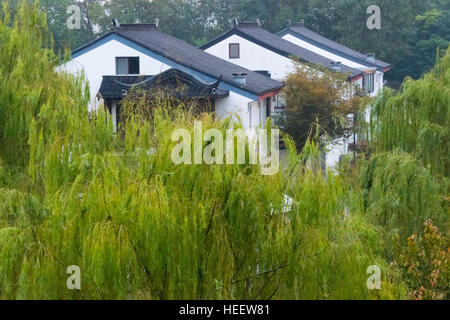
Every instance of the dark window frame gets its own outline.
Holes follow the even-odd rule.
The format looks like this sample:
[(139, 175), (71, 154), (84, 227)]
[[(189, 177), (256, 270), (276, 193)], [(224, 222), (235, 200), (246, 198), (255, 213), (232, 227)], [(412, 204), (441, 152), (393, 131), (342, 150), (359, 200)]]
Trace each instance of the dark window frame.
[(272, 113), (272, 102), (271, 104), (272, 100), (271, 97), (269, 97), (265, 99), (266, 109), (266, 118), (267, 118), (271, 117)]
[[(375, 73), (368, 73), (363, 75), (363, 86), (364, 92), (369, 94), (374, 92), (375, 90)], [(370, 83), (370, 87), (368, 87), (368, 84), (366, 80), (366, 77), (368, 77), (371, 79)]]
[[(140, 57), (138, 56), (124, 56), (120, 57), (116, 57), (116, 75), (139, 75), (141, 70), (140, 65)], [(126, 59), (127, 63), (127, 73), (123, 74), (118, 72), (118, 67), (119, 59)], [(130, 59), (137, 59), (137, 63), (138, 73), (130, 73)]]
[[(229, 43), (229, 59), (240, 59), (240, 43)], [(237, 56), (232, 56), (232, 52), (231, 50), (232, 46), (237, 46)]]

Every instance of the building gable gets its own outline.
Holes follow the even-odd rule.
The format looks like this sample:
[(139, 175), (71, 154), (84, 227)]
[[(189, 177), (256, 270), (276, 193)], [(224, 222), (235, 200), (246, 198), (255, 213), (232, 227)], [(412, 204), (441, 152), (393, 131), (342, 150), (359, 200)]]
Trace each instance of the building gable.
[[(208, 52), (212, 52), (212, 48), (224, 42), (231, 37), (238, 36), (257, 45), (281, 56), (287, 58), (297, 57), (301, 61), (332, 69), (333, 65), (336, 61), (331, 60), (316, 53), (296, 45), (273, 34), (261, 28), (261, 25), (245, 23), (243, 24), (236, 24), (232, 29), (207, 43), (200, 48)], [(340, 69), (340, 73), (348, 74), (351, 79), (357, 78), (361, 76), (361, 70), (343, 65)], [(223, 54), (220, 55), (223, 59)]]
[(387, 72), (390, 68), (389, 64), (380, 60), (374, 59), (373, 62), (368, 61), (368, 55), (356, 51), (324, 37), (319, 34), (312, 31), (305, 27), (303, 23), (290, 24), (286, 29), (279, 32), (277, 35), (282, 38), (297, 44), (300, 45), (300, 43), (292, 41), (288, 36), (293, 37), (303, 42), (320, 49), (362, 65), (367, 68), (376, 67), (381, 72)]
[[(295, 71), (295, 65), (291, 57), (273, 51), (261, 44), (253, 41), (247, 37), (236, 34), (231, 34), (231, 35), (207, 49), (206, 52), (239, 65), (243, 67), (263, 74), (267, 77), (269, 73), (271, 78), (281, 81), (285, 80), (287, 74)], [(229, 58), (229, 46), (232, 42), (240, 45), (240, 57), (236, 59)]]
[[(215, 78), (193, 69), (184, 66), (148, 49), (143, 47), (128, 39), (116, 34), (110, 34), (99, 39), (98, 42), (93, 43), (88, 46), (74, 52), (73, 56), (73, 60), (78, 60), (82, 58), (82, 56), (86, 55), (98, 49), (112, 41), (115, 41), (132, 49), (159, 62), (158, 69), (150, 72), (146, 72), (146, 74), (156, 74), (169, 68), (174, 68), (193, 75), (207, 82), (213, 82), (217, 80)], [(221, 82), (220, 88), (227, 91), (232, 91), (253, 100), (258, 100), (258, 95), (255, 94), (234, 86), (227, 83)], [(101, 88), (98, 84), (96, 87)], [(112, 73), (108, 72), (104, 75)]]
[[(155, 27), (148, 25), (123, 25), (100, 38), (74, 51), (72, 55), (76, 58), (91, 50), (97, 49), (112, 39), (116, 40), (173, 68), (179, 69), (185, 72), (190, 73), (208, 82), (222, 78), (221, 86), (226, 90), (232, 90), (242, 95), (253, 98), (281, 89), (282, 83), (223, 60), (206, 53), (199, 49), (183, 41), (173, 37), (160, 31)], [(248, 80), (243, 84), (235, 82), (234, 73), (242, 74), (246, 73)]]

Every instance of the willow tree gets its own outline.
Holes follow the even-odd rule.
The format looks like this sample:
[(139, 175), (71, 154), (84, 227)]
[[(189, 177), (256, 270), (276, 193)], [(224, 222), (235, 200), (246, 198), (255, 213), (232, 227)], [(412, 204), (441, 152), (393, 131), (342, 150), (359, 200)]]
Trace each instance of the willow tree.
[(1, 116), (0, 129), (0, 155), (7, 163), (22, 167), (28, 163), (30, 154), (30, 148), (29, 144), (32, 130), (30, 125), (34, 120), (39, 127), (37, 134), (42, 134), (45, 139), (52, 135), (52, 129), (44, 127), (43, 118), (51, 119), (62, 129), (68, 121), (63, 112), (68, 112), (61, 106), (67, 104), (73, 107), (72, 113), (87, 112), (85, 89), (82, 79), (59, 74), (54, 71), (60, 63), (60, 58), (53, 53), (53, 41), (47, 27), (46, 16), (39, 8), (39, 4), (32, 5), (26, 1), (22, 1), (12, 22), (7, 2), (3, 2), (3, 18), (0, 22), (0, 82), (0, 112)]
[[(396, 92), (386, 88), (371, 107), (371, 118), (367, 134), (373, 156), (362, 176), (363, 184), (367, 190), (373, 206), (385, 215), (394, 215), (399, 210), (406, 214), (402, 219), (409, 228), (402, 229), (409, 232), (418, 232), (427, 219), (435, 218), (441, 227), (443, 222), (448, 222), (448, 204), (449, 168), (450, 163), (449, 152), (450, 108), (450, 51), (445, 56), (440, 58), (435, 68), (418, 80), (406, 79), (400, 91)], [(375, 203), (382, 200), (384, 205)], [(401, 225), (399, 220), (394, 226)], [(382, 218), (387, 222), (391, 218)]]
[[(115, 135), (107, 113), (101, 108), (88, 121), (87, 106), (88, 94), (83, 79), (56, 72), (57, 59), (44, 46), (45, 17), (38, 9), (23, 2), (18, 17), (19, 22), (2, 21), (0, 32), (5, 45), (1, 47), (11, 59), (15, 50), (20, 59), (10, 61), (2, 55), (9, 69), (1, 74), (5, 88), (0, 89), (8, 104), (1, 107), (8, 116), (1, 128), (2, 138), (2, 155), (9, 164), (19, 161), (18, 171), (22, 184), (11, 178), (2, 182), (3, 163), (0, 170), (0, 215), (0, 298), (15, 299), (349, 299), (406, 298), (406, 288), (398, 273), (390, 270), (382, 255), (382, 243), (376, 228), (366, 222), (359, 192), (348, 193), (348, 184), (339, 176), (326, 179), (310, 168), (308, 158), (319, 156), (313, 144), (308, 144), (303, 154), (297, 155), (293, 141), (285, 138), (290, 154), (288, 168), (272, 176), (261, 176), (261, 167), (254, 165), (175, 165), (170, 158), (176, 143), (171, 140), (174, 129), (185, 128), (193, 135), (195, 120), (202, 120), (204, 129), (216, 128), (224, 135), (230, 127), (238, 128), (240, 124), (215, 120), (211, 114), (193, 115), (184, 111), (165, 112), (168, 105), (152, 108), (151, 120), (137, 111), (126, 118), (119, 137)], [(382, 291), (370, 291), (367, 287), (367, 266), (378, 264), (386, 276)], [(81, 290), (71, 290), (67, 285), (69, 266), (78, 266), (81, 271)], [(289, 195), (293, 200), (291, 204), (285, 202)], [(33, 65), (40, 68), (24, 70)], [(25, 137), (17, 134), (14, 129), (23, 133)]]
[[(371, 106), (371, 118), (367, 133), (371, 153), (369, 161), (363, 161), (360, 176), (366, 214), (373, 223), (380, 225), (385, 243), (385, 257), (397, 266), (396, 261), (404, 261), (398, 265), (412, 286), (411, 296), (423, 298), (440, 297), (447, 300), (448, 290), (448, 271), (449, 267), (448, 250), (450, 221), (449, 216), (449, 200), (448, 195), (450, 182), (449, 177), (450, 84), (450, 50), (439, 60), (435, 68), (418, 80), (406, 79), (399, 93), (386, 88)], [(420, 250), (414, 239), (421, 242), (421, 236), (427, 244)], [(442, 235), (436, 236), (438, 228), (444, 231)], [(432, 236), (440, 239), (439, 242), (430, 240)]]
[(441, 58), (435, 68), (420, 79), (416, 81), (410, 78), (406, 79), (399, 93), (386, 88), (381, 97), (373, 104), (370, 131), (375, 152), (391, 151), (398, 148), (405, 152), (410, 153), (425, 166), (429, 166), (433, 173), (447, 177), (449, 176), (450, 164), (449, 152), (450, 108), (450, 52)]
[(337, 137), (350, 129), (351, 125), (346, 116), (357, 112), (360, 101), (359, 97), (348, 98), (348, 93), (351, 89), (346, 76), (339, 73), (313, 65), (305, 66), (298, 63), (295, 71), (288, 75), (284, 92), (286, 99), (286, 105), (284, 114), (276, 120), (280, 127), (293, 138), (299, 149), (303, 148), (314, 129), (319, 128), (318, 136), (327, 135), (333, 137)]

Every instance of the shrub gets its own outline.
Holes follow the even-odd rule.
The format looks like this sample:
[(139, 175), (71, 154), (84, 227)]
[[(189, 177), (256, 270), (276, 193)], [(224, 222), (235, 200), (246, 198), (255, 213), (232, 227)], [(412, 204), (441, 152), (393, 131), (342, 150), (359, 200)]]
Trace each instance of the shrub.
[(447, 227), (447, 233), (443, 235), (431, 220), (427, 220), (424, 225), (423, 236), (415, 234), (408, 238), (406, 247), (402, 246), (400, 240), (397, 249), (399, 260), (393, 262), (393, 266), (400, 268), (404, 274), (410, 288), (414, 288), (408, 295), (413, 299), (420, 300), (429, 299), (448, 300), (450, 291), (450, 239)]

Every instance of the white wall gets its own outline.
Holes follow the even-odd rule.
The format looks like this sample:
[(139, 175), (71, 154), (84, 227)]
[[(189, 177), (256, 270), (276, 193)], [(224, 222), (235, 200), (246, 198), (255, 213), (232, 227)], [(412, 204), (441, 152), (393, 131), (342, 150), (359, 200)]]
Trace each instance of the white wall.
[[(289, 73), (295, 70), (295, 66), (292, 60), (245, 39), (237, 35), (233, 35), (205, 50), (206, 52), (240, 66), (253, 71), (269, 71), (272, 78), (280, 81), (284, 81), (288, 73)], [(229, 59), (229, 43), (240, 43), (240, 59)]]
[(95, 98), (99, 90), (104, 76), (116, 74), (116, 57), (140, 57), (140, 75), (156, 75), (171, 68), (171, 67), (130, 47), (123, 44), (116, 40), (110, 40), (104, 44), (75, 58), (65, 65), (63, 68), (69, 72), (77, 75), (83, 69), (89, 82), (90, 87), (91, 101), (92, 101), (91, 108), (95, 105)]
[(343, 65), (353, 68), (358, 69), (366, 69), (367, 67), (363, 65), (330, 52), (323, 49), (298, 38), (292, 35), (288, 34), (282, 37), (282, 38), (288, 41), (297, 45), (313, 52), (334, 61), (341, 61)]
[[(306, 49), (325, 57), (334, 61), (340, 61), (343, 65), (360, 70), (365, 70), (369, 68), (354, 61), (341, 56), (334, 53), (321, 48), (301, 39), (298, 38), (290, 34), (285, 34), (282, 38), (288, 41)], [(375, 80), (374, 92), (369, 96), (373, 97), (378, 95), (379, 90), (383, 88), (384, 78), (384, 72), (377, 71), (375, 75), (374, 82)], [(362, 81), (360, 81), (360, 85), (362, 86)]]
[[(225, 119), (231, 114), (238, 115), (242, 121), (245, 130), (258, 128), (260, 126), (264, 129), (268, 115), (266, 113), (266, 104), (265, 100), (254, 101), (232, 92), (230, 92), (230, 97), (216, 100), (216, 113), (219, 119)], [(273, 97), (271, 97), (271, 113), (274, 114), (275, 110), (276, 101), (273, 101)]]
[[(116, 57), (140, 57), (140, 75), (156, 75), (171, 68), (171, 67), (116, 40), (110, 40), (104, 44), (85, 53), (75, 58), (60, 68), (60, 70), (67, 71), (73, 74), (80, 74), (83, 70), (90, 84), (91, 103), (90, 110), (94, 109), (99, 105), (96, 96), (100, 88), (103, 76), (116, 74)], [(216, 113), (218, 117), (222, 119), (234, 113), (240, 116), (246, 129), (249, 127), (249, 104), (253, 102), (252, 107), (252, 125), (256, 128), (260, 123), (256, 114), (259, 114), (258, 103), (246, 97), (232, 91), (231, 90), (229, 96), (216, 101)]]
[(374, 97), (376, 97), (384, 87), (384, 72), (376, 71), (375, 77), (374, 82), (375, 80), (375, 88), (374, 92), (369, 96)]
[(353, 143), (353, 139), (349, 138), (341, 137), (328, 144), (326, 147), (327, 148), (326, 159), (326, 164), (327, 168), (334, 169), (338, 169), (341, 157), (349, 153), (349, 144)]
[(219, 119), (224, 119), (228, 117), (232, 114), (238, 115), (241, 119), (246, 130), (248, 128), (249, 118), (248, 106), (252, 101), (251, 99), (244, 97), (234, 92), (230, 91), (229, 96), (221, 99), (217, 99), (215, 104), (216, 110), (216, 114)]

